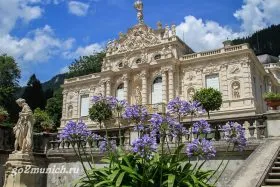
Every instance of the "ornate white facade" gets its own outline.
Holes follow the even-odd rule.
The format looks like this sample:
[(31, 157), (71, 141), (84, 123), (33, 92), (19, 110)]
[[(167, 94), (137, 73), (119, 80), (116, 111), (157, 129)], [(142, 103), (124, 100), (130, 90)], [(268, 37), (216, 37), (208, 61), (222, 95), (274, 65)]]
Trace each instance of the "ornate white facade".
[(64, 89), (62, 122), (61, 127), (69, 120), (77, 120), (81, 118), (89, 124), (95, 124), (87, 118), (87, 110), (91, 105), (90, 98), (95, 95), (114, 96), (125, 99), (131, 104), (148, 104), (165, 103), (177, 96), (188, 100), (199, 89), (205, 87), (213, 87), (222, 92), (223, 98), (223, 102), (222, 107), (219, 111), (213, 112), (213, 118), (220, 118), (232, 116), (249, 115), (265, 112), (267, 108), (262, 98), (263, 93), (269, 91), (279, 91), (280, 85), (276, 74), (280, 72), (279, 64), (274, 64), (272, 68), (267, 63), (265, 68), (247, 44), (231, 46), (228, 40), (224, 43), (224, 47), (216, 50), (196, 53), (176, 35), (176, 25), (163, 27), (159, 22), (156, 30), (144, 24), (143, 5), (141, 1), (136, 1), (135, 6), (139, 23), (128, 30), (126, 34), (120, 33), (118, 39), (108, 43), (106, 55), (102, 65), (102, 72), (65, 80), (63, 87)]

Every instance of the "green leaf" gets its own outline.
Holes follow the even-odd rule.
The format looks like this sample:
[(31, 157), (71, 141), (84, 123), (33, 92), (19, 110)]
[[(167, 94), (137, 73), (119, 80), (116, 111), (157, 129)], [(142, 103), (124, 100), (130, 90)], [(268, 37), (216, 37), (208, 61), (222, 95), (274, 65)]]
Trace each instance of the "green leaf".
[(122, 172), (119, 176), (116, 182), (116, 186), (119, 187), (121, 185), (123, 178), (125, 174), (125, 172)]
[(174, 185), (175, 179), (175, 175), (171, 174), (169, 174), (168, 177), (168, 187), (173, 187)]
[(107, 177), (111, 180), (109, 181), (114, 181), (116, 177), (119, 173), (120, 170), (117, 170), (115, 171), (110, 175)]

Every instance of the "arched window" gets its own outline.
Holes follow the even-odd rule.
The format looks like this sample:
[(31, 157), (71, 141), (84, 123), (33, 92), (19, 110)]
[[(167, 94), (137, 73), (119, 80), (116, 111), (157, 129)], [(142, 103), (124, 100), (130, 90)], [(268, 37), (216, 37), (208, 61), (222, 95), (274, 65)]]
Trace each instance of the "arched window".
[(116, 91), (116, 98), (119, 100), (124, 100), (125, 99), (124, 96), (124, 84), (123, 83), (119, 85)]
[(158, 77), (153, 81), (152, 90), (152, 104), (154, 104), (161, 103), (162, 101), (162, 77)]

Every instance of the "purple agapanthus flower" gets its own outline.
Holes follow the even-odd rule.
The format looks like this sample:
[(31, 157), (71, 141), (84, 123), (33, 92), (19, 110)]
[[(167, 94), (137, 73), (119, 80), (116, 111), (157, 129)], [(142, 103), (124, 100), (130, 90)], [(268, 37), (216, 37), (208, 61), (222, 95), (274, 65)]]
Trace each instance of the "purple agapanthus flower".
[(186, 152), (188, 156), (188, 157), (197, 156), (205, 159), (209, 159), (216, 156), (216, 151), (212, 144), (212, 142), (204, 138), (200, 140), (198, 139), (194, 139), (190, 144), (189, 142), (186, 146)]
[(113, 152), (117, 149), (116, 142), (115, 140), (107, 141), (108, 140), (105, 140), (101, 141), (99, 145), (99, 149), (102, 153), (109, 152)]
[(194, 102), (190, 102), (188, 106), (188, 112), (192, 115), (197, 116), (205, 113), (206, 112), (204, 108), (203, 110), (201, 103), (197, 101), (192, 101)]
[(60, 139), (69, 140), (69, 141), (78, 140), (86, 140), (91, 134), (91, 133), (88, 129), (86, 125), (86, 124), (81, 121), (77, 122), (69, 121), (61, 132), (60, 137)]
[(125, 120), (126, 119), (136, 122), (137, 124), (142, 121), (146, 120), (147, 116), (148, 118), (148, 113), (146, 108), (142, 106), (136, 105), (132, 105), (134, 106), (128, 106), (126, 107), (124, 112), (122, 116)]
[(200, 121), (194, 123), (192, 128), (192, 132), (195, 134), (206, 134), (211, 133), (211, 131), (210, 124), (208, 122), (204, 120), (200, 120)]
[(187, 102), (185, 101), (180, 100), (179, 96), (178, 98), (177, 96), (176, 98), (168, 102), (167, 107), (168, 113), (173, 114), (181, 114), (185, 113), (185, 111), (187, 107)]
[(247, 144), (247, 139), (245, 137), (245, 129), (239, 124), (234, 122), (230, 122), (222, 127), (224, 132), (225, 138), (228, 142), (232, 143), (237, 147), (239, 151), (243, 151), (245, 147)]
[(141, 157), (147, 159), (151, 159), (152, 157), (154, 152), (156, 152), (157, 148), (156, 138), (150, 136), (146, 134), (132, 142), (132, 151)]
[(169, 118), (168, 121), (169, 131), (169, 135), (173, 137), (179, 137), (179, 138), (183, 136), (188, 134), (189, 133), (188, 131), (182, 124), (171, 118)]

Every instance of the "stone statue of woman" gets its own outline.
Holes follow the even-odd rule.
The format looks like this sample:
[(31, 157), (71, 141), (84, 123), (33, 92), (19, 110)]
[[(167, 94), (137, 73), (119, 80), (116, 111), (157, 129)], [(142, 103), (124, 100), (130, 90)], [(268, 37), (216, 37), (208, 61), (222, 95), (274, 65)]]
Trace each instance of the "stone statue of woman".
[(135, 96), (136, 104), (138, 105), (142, 105), (142, 94), (139, 86), (136, 87)]
[(16, 100), (16, 102), (22, 109), (22, 110), (19, 114), (19, 118), (17, 123), (13, 129), (13, 131), (15, 135), (15, 142), (14, 147), (15, 145), (15, 151), (12, 153), (17, 153), (18, 151), (22, 153), (31, 153), (32, 151), (33, 137), (33, 126), (35, 121), (33, 115), (32, 111), (28, 105), (25, 100), (20, 98), (21, 99)]

